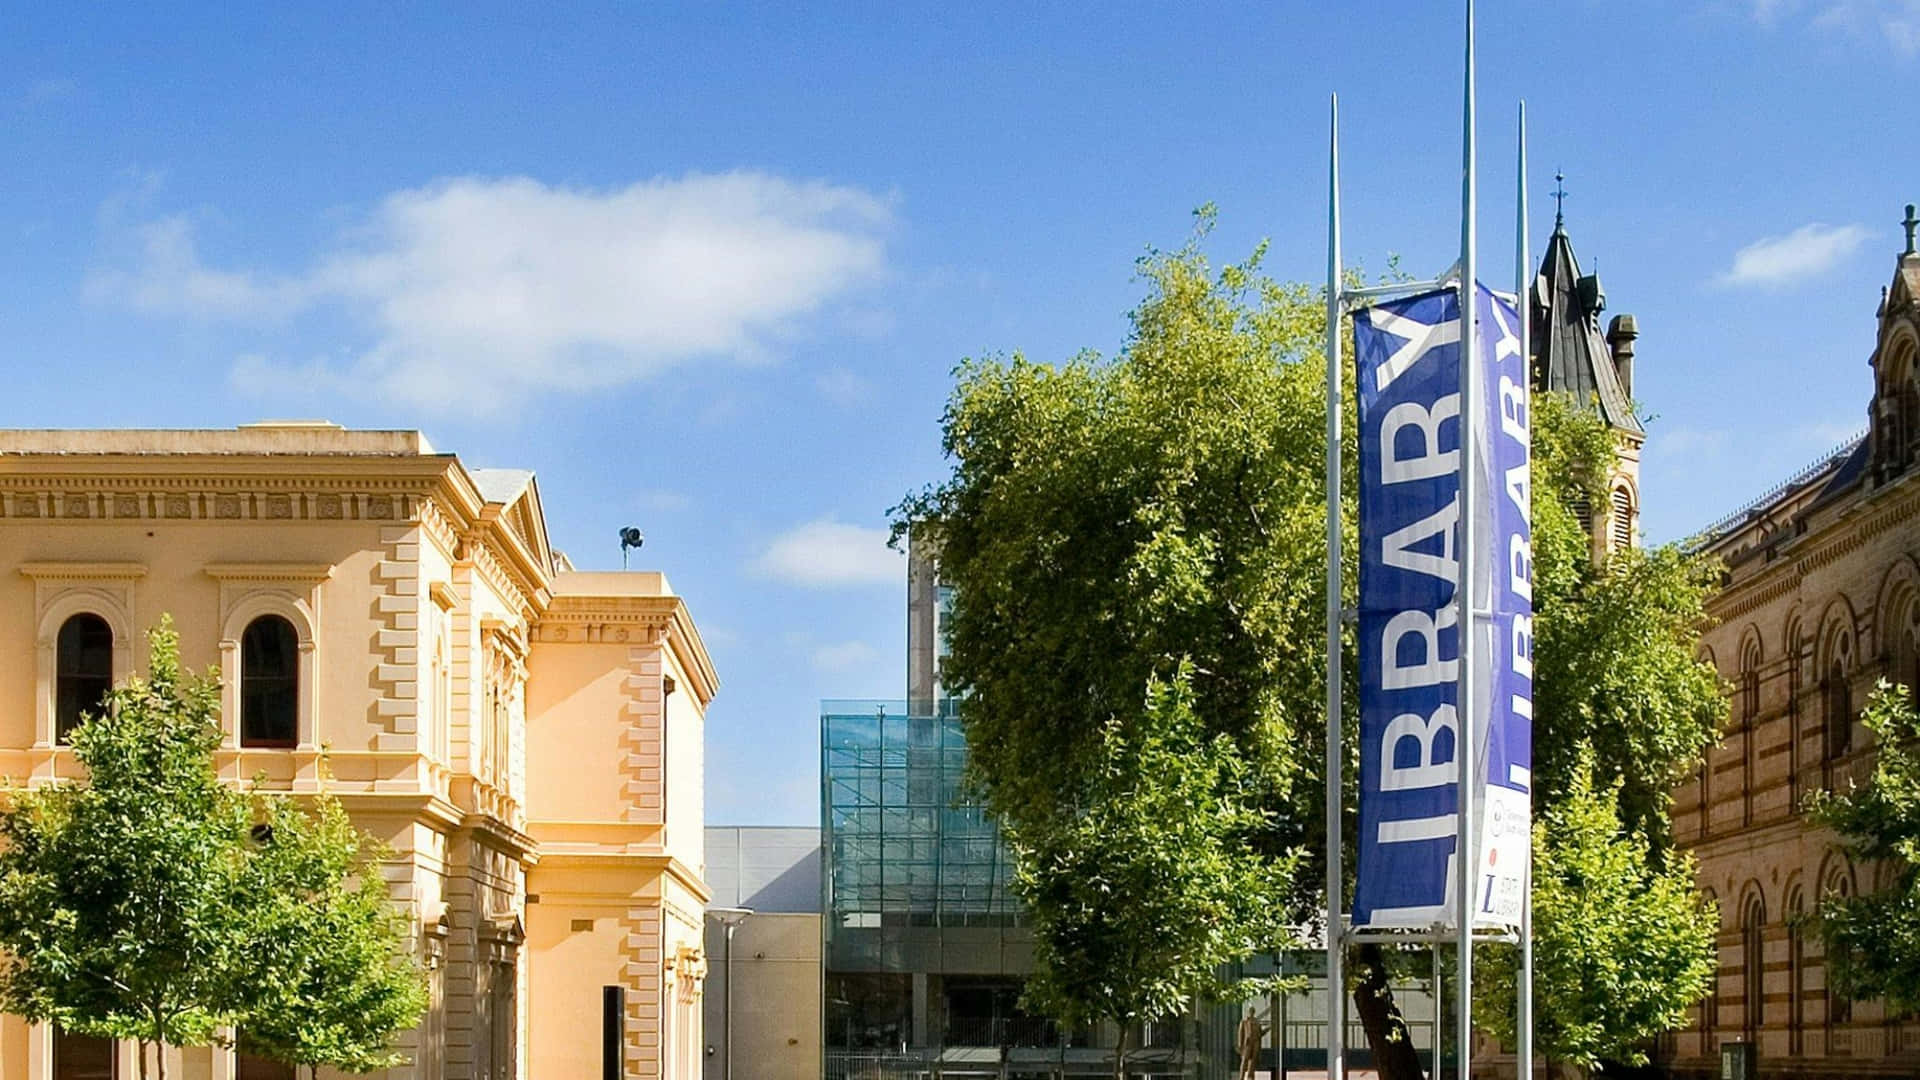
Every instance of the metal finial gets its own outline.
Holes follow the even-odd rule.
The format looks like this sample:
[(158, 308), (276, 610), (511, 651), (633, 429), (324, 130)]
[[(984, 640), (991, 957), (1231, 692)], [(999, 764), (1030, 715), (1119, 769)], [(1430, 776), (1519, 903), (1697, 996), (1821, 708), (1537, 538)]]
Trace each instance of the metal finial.
[(1905, 218), (1902, 223), (1904, 227), (1906, 243), (1903, 255), (1916, 255), (1916, 228), (1920, 226), (1920, 220), (1916, 220), (1916, 208), (1914, 204), (1907, 204)]
[(1556, 201), (1556, 219), (1555, 226), (1557, 230), (1564, 225), (1564, 200), (1567, 193), (1564, 188), (1564, 173), (1557, 170), (1555, 175), (1556, 187), (1554, 194)]

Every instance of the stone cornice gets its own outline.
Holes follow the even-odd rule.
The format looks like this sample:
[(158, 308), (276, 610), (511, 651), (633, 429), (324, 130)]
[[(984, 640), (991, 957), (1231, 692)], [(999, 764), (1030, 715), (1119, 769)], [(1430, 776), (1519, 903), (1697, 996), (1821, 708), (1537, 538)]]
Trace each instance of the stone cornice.
[(680, 667), (687, 673), (703, 709), (718, 692), (719, 680), (710, 657), (684, 600), (677, 596), (599, 596), (574, 594), (555, 596), (535, 627), (534, 640), (547, 643), (587, 643), (653, 641), (663, 636)]
[(704, 904), (712, 900), (712, 890), (688, 864), (674, 856), (655, 853), (648, 854), (607, 852), (602, 853), (562, 852), (542, 854), (540, 865), (543, 870), (596, 870), (614, 868), (646, 869), (661, 872), (684, 887)]
[(508, 506), (486, 503), (467, 470), (452, 455), (31, 453), (0, 455), (0, 526), (15, 522), (128, 521), (390, 523), (419, 522), (423, 531), (455, 558), (481, 563), (491, 583), (532, 617), (547, 605), (551, 572), (503, 516)]
[(255, 563), (217, 563), (205, 565), (203, 572), (219, 581), (268, 582), (314, 586), (331, 577), (334, 569), (333, 564), (279, 563), (259, 562)]
[(1805, 576), (1828, 566), (1863, 547), (1870, 539), (1920, 515), (1920, 484), (1900, 483), (1857, 498), (1824, 523), (1817, 532), (1795, 539), (1786, 554), (1772, 566), (1721, 591), (1709, 605), (1709, 613), (1722, 621), (1733, 620), (1797, 589)]
[(41, 561), (21, 564), (17, 569), (20, 574), (34, 580), (96, 581), (101, 580), (136, 580), (146, 576), (147, 568), (144, 564), (129, 562), (65, 562)]

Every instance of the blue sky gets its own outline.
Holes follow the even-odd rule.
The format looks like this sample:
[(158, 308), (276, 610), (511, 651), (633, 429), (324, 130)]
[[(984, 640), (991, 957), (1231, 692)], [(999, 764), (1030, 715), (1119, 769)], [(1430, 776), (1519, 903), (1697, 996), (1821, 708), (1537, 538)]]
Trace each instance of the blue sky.
[[(963, 356), (1018, 349), (1043, 360), (1122, 344), (1137, 254), (1182, 242), (1194, 206), (1219, 204), (1214, 253), (1233, 259), (1267, 236), (1277, 277), (1321, 276), (1326, 94), (1342, 93), (1348, 256), (1376, 270), (1394, 253), (1414, 272), (1440, 269), (1456, 245), (1458, 12), (1441, 3), (1205, 5), (811, 5), (444, 6), (335, 4), (305, 12), (145, 6), (15, 15), (1, 44), (0, 351), (11, 374), (1, 423), (22, 426), (224, 426), (269, 417), (323, 417), (354, 426), (415, 426), (474, 465), (536, 468), (556, 542), (584, 567), (618, 566), (617, 527), (645, 529), (644, 565), (664, 569), (693, 606), (725, 682), (709, 719), (709, 821), (798, 824), (816, 819), (817, 699), (904, 693), (904, 570), (878, 543), (888, 506), (942, 472), (936, 428), (952, 365)], [(1530, 103), (1535, 251), (1551, 225), (1551, 173), (1564, 168), (1575, 249), (1641, 327), (1636, 393), (1656, 415), (1643, 469), (1645, 523), (1653, 539), (1675, 538), (1744, 501), (1864, 425), (1874, 308), (1899, 246), (1901, 205), (1920, 200), (1920, 152), (1909, 107), (1920, 71), (1920, 0), (1579, 0), (1555, 5), (1482, 0), (1483, 257), (1509, 275), (1512, 103)]]

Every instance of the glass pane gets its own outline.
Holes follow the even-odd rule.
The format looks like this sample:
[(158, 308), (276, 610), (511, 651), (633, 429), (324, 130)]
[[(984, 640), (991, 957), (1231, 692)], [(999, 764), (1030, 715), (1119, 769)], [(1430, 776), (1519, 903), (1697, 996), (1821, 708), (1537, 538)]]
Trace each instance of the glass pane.
[(54, 1080), (115, 1080), (115, 1046), (111, 1040), (75, 1034), (56, 1028), (54, 1034)]
[(297, 738), (298, 669), (297, 664), (298, 642), (291, 623), (277, 616), (265, 616), (249, 624), (242, 638), (241, 731), (243, 745), (274, 746), (293, 746)]

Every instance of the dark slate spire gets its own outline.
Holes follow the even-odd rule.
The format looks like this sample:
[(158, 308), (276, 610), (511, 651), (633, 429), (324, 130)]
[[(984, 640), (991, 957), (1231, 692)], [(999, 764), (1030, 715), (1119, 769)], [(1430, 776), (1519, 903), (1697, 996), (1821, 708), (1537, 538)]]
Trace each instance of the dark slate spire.
[(1644, 434), (1616, 368), (1613, 353), (1602, 336), (1599, 319), (1606, 303), (1597, 276), (1583, 276), (1564, 226), (1563, 216), (1557, 213), (1555, 227), (1533, 286), (1532, 315), (1533, 371), (1536, 391), (1571, 393), (1577, 400), (1597, 408), (1602, 418), (1613, 427), (1634, 437)]

